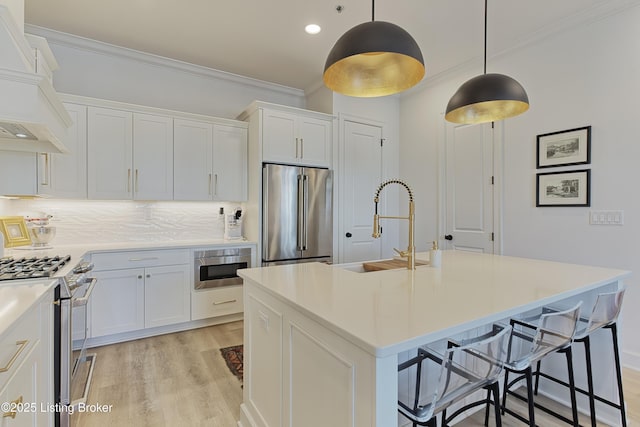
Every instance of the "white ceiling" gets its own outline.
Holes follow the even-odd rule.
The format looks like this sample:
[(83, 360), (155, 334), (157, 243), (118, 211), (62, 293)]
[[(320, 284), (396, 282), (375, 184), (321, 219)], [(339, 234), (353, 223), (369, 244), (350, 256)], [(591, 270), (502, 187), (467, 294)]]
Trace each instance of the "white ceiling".
[[(212, 68), (304, 90), (312, 89), (320, 84), (326, 57), (336, 40), (351, 27), (371, 19), (371, 3), (367, 0), (239, 0), (233, 1), (205, 0), (25, 0), (25, 19), (26, 23)], [(377, 0), (375, 19), (394, 23), (404, 28), (416, 39), (424, 55), (428, 78), (469, 60), (481, 57), (483, 46), (483, 0)], [(505, 50), (527, 39), (533, 34), (557, 27), (581, 14), (592, 13), (616, 0), (489, 0), (489, 53)], [(304, 25), (317, 22), (323, 28), (320, 34), (313, 36), (304, 33)], [(335, 12), (339, 3), (344, 9), (342, 13)]]

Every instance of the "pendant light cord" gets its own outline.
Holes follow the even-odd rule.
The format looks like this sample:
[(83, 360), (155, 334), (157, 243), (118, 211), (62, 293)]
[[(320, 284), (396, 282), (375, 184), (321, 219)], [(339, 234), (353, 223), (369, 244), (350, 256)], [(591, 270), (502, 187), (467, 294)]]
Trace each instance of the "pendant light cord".
[(487, 56), (487, 8), (488, 0), (485, 0), (485, 4), (484, 23), (484, 69), (483, 67), (484, 74), (486, 74)]
[(375, 21), (375, 0), (372, 0), (372, 19), (371, 17), (372, 22)]

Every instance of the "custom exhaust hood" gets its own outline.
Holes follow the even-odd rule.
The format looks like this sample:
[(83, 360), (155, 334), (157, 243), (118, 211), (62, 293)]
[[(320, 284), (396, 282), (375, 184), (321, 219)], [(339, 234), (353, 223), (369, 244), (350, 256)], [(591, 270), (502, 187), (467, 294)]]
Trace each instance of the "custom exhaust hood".
[(57, 68), (57, 63), (44, 38), (24, 34), (23, 27), (16, 23), (17, 17), (22, 22), (24, 2), (19, 1), (10, 3), (19, 5), (10, 11), (5, 2), (0, 2), (0, 74), (0, 150), (36, 152), (67, 153), (68, 151), (64, 144), (67, 128), (72, 125), (72, 119), (66, 111), (52, 85), (51, 72)]

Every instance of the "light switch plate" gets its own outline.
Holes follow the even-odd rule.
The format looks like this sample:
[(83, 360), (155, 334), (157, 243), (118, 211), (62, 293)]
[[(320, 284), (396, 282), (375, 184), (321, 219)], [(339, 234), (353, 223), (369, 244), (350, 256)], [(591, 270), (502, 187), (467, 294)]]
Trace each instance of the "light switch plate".
[(592, 225), (624, 225), (624, 211), (620, 210), (592, 210), (590, 212), (589, 223)]

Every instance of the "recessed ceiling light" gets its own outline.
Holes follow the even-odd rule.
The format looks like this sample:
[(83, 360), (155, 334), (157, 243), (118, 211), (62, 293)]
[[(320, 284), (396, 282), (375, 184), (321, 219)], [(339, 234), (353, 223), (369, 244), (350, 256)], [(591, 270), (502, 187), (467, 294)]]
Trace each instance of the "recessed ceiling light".
[(23, 133), (18, 133), (14, 135), (19, 138), (26, 138), (29, 136)]
[(309, 34), (313, 34), (311, 35), (317, 34), (321, 31), (321, 27), (319, 25), (315, 24), (310, 24), (305, 27), (305, 31)]

